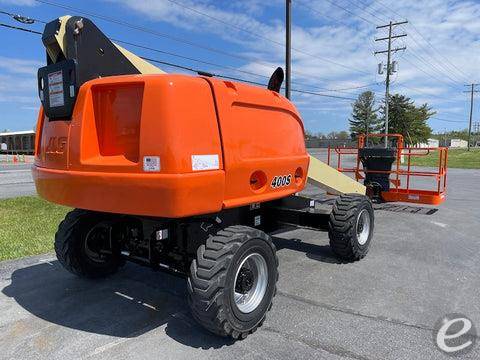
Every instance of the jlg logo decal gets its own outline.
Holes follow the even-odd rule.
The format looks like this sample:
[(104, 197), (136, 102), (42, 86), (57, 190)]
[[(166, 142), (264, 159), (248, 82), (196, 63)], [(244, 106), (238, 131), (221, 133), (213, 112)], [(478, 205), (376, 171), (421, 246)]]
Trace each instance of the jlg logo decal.
[(271, 186), (273, 188), (277, 188), (282, 187), (289, 186), (291, 182), (291, 179), (292, 175), (288, 174), (290, 175), (276, 176), (272, 179)]
[(64, 153), (67, 141), (67, 137), (50, 137), (45, 152), (47, 154), (56, 154), (60, 155)]

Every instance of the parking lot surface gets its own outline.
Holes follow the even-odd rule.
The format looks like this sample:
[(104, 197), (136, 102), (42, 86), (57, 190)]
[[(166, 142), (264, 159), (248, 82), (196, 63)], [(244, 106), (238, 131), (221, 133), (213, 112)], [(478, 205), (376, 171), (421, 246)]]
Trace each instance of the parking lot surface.
[[(374, 240), (366, 259), (350, 264), (340, 264), (329, 250), (327, 233), (300, 229), (285, 233), (275, 239), (280, 261), (278, 292), (264, 326), (244, 341), (232, 342), (209, 334), (192, 319), (186, 301), (185, 280), (129, 263), (112, 277), (97, 282), (77, 278), (64, 270), (51, 254), (0, 263), (0, 359), (71, 359), (78, 358), (105, 359), (343, 359), (453, 359), (439, 352), (434, 343), (434, 324), (446, 313), (463, 313), (480, 329), (480, 191), (480, 171), (451, 169), (449, 173), (448, 200), (431, 215), (412, 213), (413, 206), (376, 211)], [(480, 341), (476, 346), (462, 359), (480, 359)], [(321, 198), (324, 194), (310, 186), (305, 193)]]

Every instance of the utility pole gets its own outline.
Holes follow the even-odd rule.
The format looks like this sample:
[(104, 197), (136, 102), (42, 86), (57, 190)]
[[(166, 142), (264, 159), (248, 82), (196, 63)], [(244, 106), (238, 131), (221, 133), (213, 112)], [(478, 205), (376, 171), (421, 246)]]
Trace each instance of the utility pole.
[(286, 0), (286, 19), (285, 23), (286, 27), (286, 50), (285, 63), (286, 61), (285, 67), (286, 71), (285, 90), (285, 95), (288, 100), (291, 96), (291, 8), (292, 0)]
[(473, 84), (465, 85), (471, 87), (471, 90), (469, 91), (464, 91), (464, 93), (468, 93), (470, 92), (471, 96), (470, 97), (470, 110), (469, 123), (468, 138), (467, 151), (470, 151), (471, 134), (472, 126), (473, 109), (474, 103), (474, 93), (476, 93), (480, 92), (480, 91), (476, 90), (475, 89), (476, 86), (480, 84), (471, 83)]
[[(381, 41), (388, 40), (387, 50), (379, 51), (375, 51), (374, 55), (387, 53), (386, 77), (385, 100), (385, 134), (388, 134), (389, 126), (389, 102), (390, 80), (390, 76), (396, 69), (396, 62), (394, 65), (391, 60), (392, 52), (395, 53), (399, 51), (407, 50), (405, 46), (404, 47), (392, 49), (392, 40), (397, 38), (406, 37), (407, 34), (392, 35), (393, 27), (396, 26), (408, 23), (408, 21), (397, 22), (395, 24), (391, 21), (386, 25), (377, 26), (376, 29), (388, 28), (388, 37), (378, 38), (374, 41)], [(385, 148), (389, 147), (388, 146), (388, 136), (385, 136)], [(379, 73), (383, 73), (382, 66), (379, 66)]]

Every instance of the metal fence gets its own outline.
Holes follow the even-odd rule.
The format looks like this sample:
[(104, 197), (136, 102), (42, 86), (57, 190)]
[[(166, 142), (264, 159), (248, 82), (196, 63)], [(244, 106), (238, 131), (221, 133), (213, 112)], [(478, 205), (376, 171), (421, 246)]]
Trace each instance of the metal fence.
[(306, 146), (308, 148), (328, 148), (329, 146), (333, 148), (334, 147), (352, 147), (356, 146), (356, 141), (349, 139), (344, 140), (340, 139), (327, 139), (311, 138), (305, 140)]

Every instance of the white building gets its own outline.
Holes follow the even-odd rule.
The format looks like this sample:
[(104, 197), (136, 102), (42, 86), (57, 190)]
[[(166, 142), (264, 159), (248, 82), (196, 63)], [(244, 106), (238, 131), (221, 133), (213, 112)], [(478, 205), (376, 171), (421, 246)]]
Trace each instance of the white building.
[(469, 143), (465, 140), (459, 139), (451, 139), (450, 147), (453, 148), (467, 148), (468, 144)]
[(439, 147), (439, 140), (431, 138), (430, 137), (427, 141), (427, 143), (421, 143), (416, 145), (416, 147), (425, 148), (435, 148)]
[(17, 131), (15, 132), (0, 132), (0, 152), (8, 153), (25, 154), (33, 154), (34, 150), (35, 140), (35, 131)]

